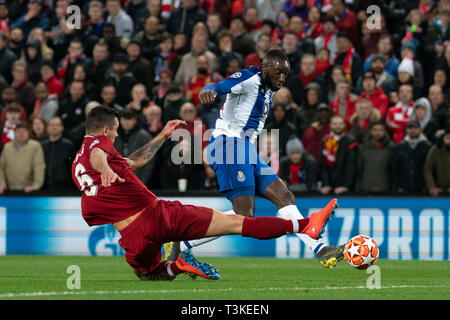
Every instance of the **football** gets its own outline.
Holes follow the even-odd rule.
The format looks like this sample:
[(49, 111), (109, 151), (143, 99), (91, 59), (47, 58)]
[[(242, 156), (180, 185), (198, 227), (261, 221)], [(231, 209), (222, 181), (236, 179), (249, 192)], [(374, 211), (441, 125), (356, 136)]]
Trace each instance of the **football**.
[(378, 261), (379, 252), (377, 243), (371, 238), (367, 236), (362, 235), (358, 235), (349, 240), (346, 244), (344, 250), (344, 256), (348, 263), (353, 267), (360, 269), (366, 269), (370, 266), (376, 263), (377, 259)]

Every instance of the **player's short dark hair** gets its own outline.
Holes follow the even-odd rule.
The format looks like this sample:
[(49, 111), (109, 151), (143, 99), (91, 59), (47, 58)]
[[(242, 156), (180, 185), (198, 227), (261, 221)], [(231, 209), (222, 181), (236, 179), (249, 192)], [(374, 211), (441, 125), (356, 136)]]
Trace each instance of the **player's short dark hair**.
[(85, 122), (86, 132), (89, 133), (96, 132), (106, 126), (113, 127), (115, 124), (115, 119), (118, 118), (118, 113), (114, 109), (105, 107), (104, 106), (100, 106), (93, 109), (88, 115)]
[(289, 63), (289, 60), (285, 53), (283, 51), (276, 49), (274, 50), (270, 50), (264, 57), (262, 61), (262, 64), (266, 64), (276, 60), (279, 61), (283, 62), (284, 61), (288, 61)]

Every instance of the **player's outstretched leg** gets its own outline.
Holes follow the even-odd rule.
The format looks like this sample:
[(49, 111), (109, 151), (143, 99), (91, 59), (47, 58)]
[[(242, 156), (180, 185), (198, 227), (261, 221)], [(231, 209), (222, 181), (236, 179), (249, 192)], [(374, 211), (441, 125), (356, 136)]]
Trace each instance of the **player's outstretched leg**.
[[(310, 215), (310, 217), (303, 219), (293, 219), (289, 220), (276, 217), (263, 217), (253, 218), (236, 215), (226, 215), (214, 210), (212, 220), (204, 237), (240, 234), (246, 237), (250, 237), (258, 239), (269, 239), (276, 238), (291, 233), (303, 233), (314, 239), (319, 239), (324, 231), (326, 224), (334, 213), (337, 206), (337, 199), (333, 199), (321, 210)], [(219, 272), (212, 266), (198, 261), (188, 252), (181, 252), (176, 262), (176, 266), (181, 270), (185, 272), (198, 275), (207, 279), (216, 280), (220, 278)]]
[[(286, 219), (301, 219), (303, 217), (296, 205), (295, 197), (292, 193), (279, 178), (268, 185), (264, 192), (264, 197), (273, 202), (279, 209), (279, 216)], [(313, 239), (305, 234), (296, 234), (302, 242), (303, 241), (308, 248), (313, 251), (322, 266), (326, 268), (332, 268), (344, 257), (343, 252), (345, 244), (338, 246), (326, 246), (321, 239), (317, 240)]]

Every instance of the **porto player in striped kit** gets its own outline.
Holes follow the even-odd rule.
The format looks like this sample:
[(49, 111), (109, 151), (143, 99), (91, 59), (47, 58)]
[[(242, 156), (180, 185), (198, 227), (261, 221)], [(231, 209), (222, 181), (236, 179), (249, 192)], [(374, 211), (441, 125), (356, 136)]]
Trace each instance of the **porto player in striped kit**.
[[(254, 207), (255, 195), (261, 196), (273, 202), (278, 208), (280, 217), (287, 219), (299, 219), (303, 218), (296, 205), (295, 196), (290, 192), (285, 184), (259, 156), (255, 144), (256, 139), (263, 128), (271, 107), (273, 94), (283, 86), (290, 67), (288, 57), (281, 50), (271, 50), (263, 59), (259, 68), (254, 66), (240, 70), (226, 79), (218, 83), (205, 86), (201, 91), (199, 97), (203, 104), (212, 103), (219, 96), (226, 95), (226, 99), (216, 122), (207, 151), (207, 163), (215, 171), (220, 189), (232, 203), (233, 209), (224, 213), (229, 214), (236, 214), (250, 217), (254, 217)], [(304, 234), (298, 234), (299, 238), (313, 251), (321, 264), (328, 269), (334, 267), (338, 261), (342, 260), (344, 245), (338, 246), (327, 246), (321, 241)], [(214, 238), (180, 242), (180, 250), (191, 255), (191, 248), (213, 240)]]
[(90, 112), (86, 120), (86, 135), (72, 165), (72, 179), (82, 193), (81, 203), (82, 215), (89, 226), (112, 223), (121, 236), (118, 244), (124, 249), (126, 260), (138, 277), (143, 280), (172, 280), (179, 274), (184, 272), (199, 275), (208, 279), (219, 279), (219, 273), (213, 267), (181, 253), (176, 261), (161, 261), (161, 246), (164, 242), (187, 240), (220, 235), (235, 234), (262, 239), (270, 239), (290, 233), (304, 233), (314, 238), (318, 238), (335, 208), (337, 200), (332, 200), (325, 208), (305, 219), (285, 219), (270, 217), (251, 218), (238, 215), (226, 215), (209, 208), (182, 204), (177, 201), (169, 201), (159, 200), (137, 177), (132, 171), (147, 164), (163, 144), (183, 121), (177, 120), (169, 121), (158, 136), (126, 158), (122, 157), (113, 146), (119, 124), (116, 112), (104, 107), (97, 107)]

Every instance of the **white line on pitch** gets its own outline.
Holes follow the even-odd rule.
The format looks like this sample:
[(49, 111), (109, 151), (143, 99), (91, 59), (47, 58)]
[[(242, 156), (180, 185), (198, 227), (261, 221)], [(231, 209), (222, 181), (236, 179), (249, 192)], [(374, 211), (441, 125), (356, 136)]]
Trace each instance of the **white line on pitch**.
[[(306, 287), (280, 288), (275, 287), (265, 288), (255, 288), (251, 289), (235, 288), (213, 289), (197, 289), (187, 290), (183, 289), (165, 290), (130, 290), (116, 291), (118, 290), (110, 291), (74, 291), (52, 292), (4, 293), (0, 293), (0, 298), (10, 298), (29, 297), (52, 296), (88, 295), (126, 294), (141, 294), (164, 293), (190, 293), (215, 292), (238, 291), (268, 291), (266, 290), (275, 291), (289, 291), (312, 290), (338, 290), (361, 289), (367, 289), (367, 286), (360, 286), (330, 287), (313, 287), (312, 288)], [(404, 285), (395, 285), (391, 286), (383, 286), (379, 289), (391, 289), (414, 288), (442, 288), (447, 286)]]

